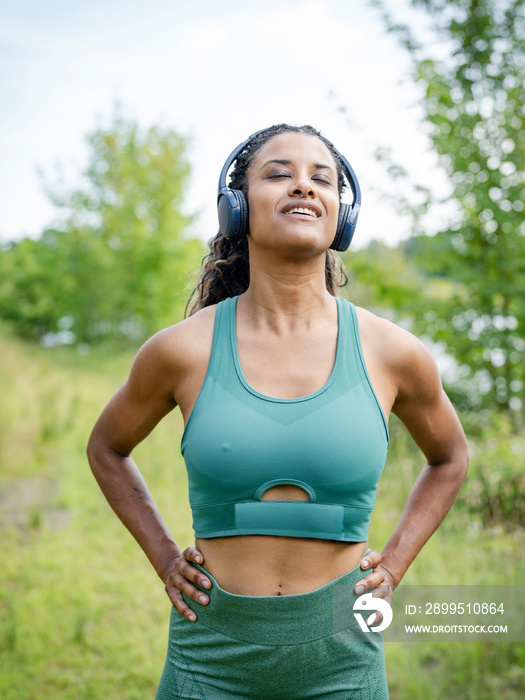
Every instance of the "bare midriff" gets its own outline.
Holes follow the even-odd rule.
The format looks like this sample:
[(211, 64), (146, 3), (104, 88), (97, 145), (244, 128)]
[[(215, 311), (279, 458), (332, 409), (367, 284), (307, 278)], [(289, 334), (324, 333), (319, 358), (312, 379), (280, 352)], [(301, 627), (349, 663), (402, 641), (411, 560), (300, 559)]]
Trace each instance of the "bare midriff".
[[(354, 543), (284, 536), (242, 535), (242, 536), (196, 539), (196, 546), (204, 555), (204, 567), (216, 580), (223, 589), (233, 594), (258, 596), (299, 594), (308, 592), (320, 587), (355, 568), (368, 547), (368, 542)], [(307, 500), (306, 492), (296, 486), (287, 485), (273, 487), (264, 494), (263, 500)]]

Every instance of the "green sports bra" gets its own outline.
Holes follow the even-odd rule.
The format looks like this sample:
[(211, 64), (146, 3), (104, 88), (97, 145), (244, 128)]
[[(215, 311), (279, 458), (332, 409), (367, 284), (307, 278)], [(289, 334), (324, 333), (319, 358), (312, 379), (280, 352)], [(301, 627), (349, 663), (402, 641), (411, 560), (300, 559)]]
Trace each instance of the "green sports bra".
[[(207, 538), (253, 534), (286, 536), (356, 542), (367, 541), (369, 519), (374, 506), (377, 483), (384, 466), (388, 445), (388, 429), (386, 420), (370, 381), (363, 358), (354, 305), (336, 297), (338, 312), (338, 340), (333, 370), (326, 384), (310, 395), (289, 399), (266, 396), (250, 386), (243, 375), (237, 348), (236, 323), (237, 296), (218, 303), (216, 311), (212, 349), (206, 377), (183, 434), (181, 448), (188, 472), (189, 496), (196, 538)], [(300, 486), (308, 495), (308, 501), (289, 501), (261, 500), (265, 491), (280, 483)]]

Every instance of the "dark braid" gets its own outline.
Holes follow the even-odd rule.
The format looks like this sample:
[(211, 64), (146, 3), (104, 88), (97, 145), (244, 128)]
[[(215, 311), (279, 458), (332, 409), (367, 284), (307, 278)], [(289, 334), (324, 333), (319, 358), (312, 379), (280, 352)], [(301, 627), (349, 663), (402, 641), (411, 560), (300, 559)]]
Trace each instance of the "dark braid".
[[(189, 299), (186, 308), (186, 314), (191, 315), (202, 308), (217, 303), (226, 298), (242, 294), (249, 287), (249, 250), (246, 235), (240, 238), (226, 239), (220, 230), (210, 241), (210, 252), (204, 257), (198, 282)], [(253, 138), (236, 158), (230, 179), (229, 187), (243, 192), (248, 199), (247, 173), (259, 150), (272, 138), (280, 134), (294, 132), (303, 133), (317, 137), (327, 146), (335, 161), (338, 174), (338, 187), (340, 197), (345, 187), (345, 182), (341, 160), (332, 143), (313, 127), (308, 125), (298, 127), (285, 124), (279, 124), (270, 127)], [(342, 261), (331, 249), (326, 253), (325, 276), (327, 290), (334, 296), (338, 288), (345, 285), (348, 280)]]

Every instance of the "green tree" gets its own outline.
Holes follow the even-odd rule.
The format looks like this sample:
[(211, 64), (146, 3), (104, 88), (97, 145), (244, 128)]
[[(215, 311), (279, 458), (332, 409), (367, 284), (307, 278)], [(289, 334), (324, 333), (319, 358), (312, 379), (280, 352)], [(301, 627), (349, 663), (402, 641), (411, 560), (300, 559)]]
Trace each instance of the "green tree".
[(14, 323), (18, 332), (29, 336), (61, 339), (67, 342), (94, 342), (109, 337), (133, 337), (139, 340), (182, 317), (189, 274), (198, 264), (203, 246), (185, 233), (191, 218), (181, 213), (184, 191), (190, 170), (186, 155), (186, 140), (172, 130), (153, 127), (143, 133), (136, 123), (116, 115), (110, 128), (98, 128), (87, 137), (90, 150), (89, 166), (84, 174), (85, 185), (74, 190), (56, 184), (47, 188), (49, 196), (63, 214), (61, 225), (45, 231), (39, 241), (25, 240), (11, 245), (0, 253), (0, 315)]
[(411, 326), (411, 320), (415, 312), (415, 303), (421, 296), (429, 293), (427, 281), (418, 268), (408, 257), (400, 246), (393, 248), (373, 240), (367, 247), (356, 251), (351, 250), (342, 256), (344, 261), (348, 278), (348, 286), (342, 289), (352, 301), (384, 316), (392, 315), (392, 319), (402, 323), (405, 314), (407, 323)]
[(396, 34), (411, 57), (413, 76), (422, 89), (422, 106), (431, 141), (450, 180), (455, 212), (448, 226), (434, 237), (409, 241), (403, 248), (430, 275), (450, 281), (449, 292), (440, 299), (423, 300), (414, 320), (415, 331), (426, 333), (442, 343), (459, 364), (462, 384), (470, 389), (464, 394), (465, 406), (496, 406), (510, 411), (516, 419), (523, 414), (525, 327), (525, 222), (525, 27), (524, 0), (412, 0), (411, 5), (427, 23), (422, 42), (417, 40), (415, 31), (410, 25), (396, 23), (383, 6), (383, 17), (388, 28)]

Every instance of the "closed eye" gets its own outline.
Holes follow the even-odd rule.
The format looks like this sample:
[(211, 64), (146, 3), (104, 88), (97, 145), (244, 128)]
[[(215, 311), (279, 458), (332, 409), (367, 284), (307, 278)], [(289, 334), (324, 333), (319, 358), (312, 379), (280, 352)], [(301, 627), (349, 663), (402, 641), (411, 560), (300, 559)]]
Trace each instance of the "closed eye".
[[(268, 174), (267, 179), (274, 180), (285, 178), (292, 178), (291, 174), (287, 173), (273, 173), (269, 175)], [(330, 186), (334, 183), (327, 177), (320, 175), (322, 176), (313, 176), (312, 179), (322, 184)]]

